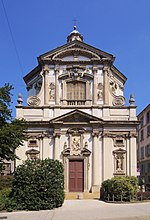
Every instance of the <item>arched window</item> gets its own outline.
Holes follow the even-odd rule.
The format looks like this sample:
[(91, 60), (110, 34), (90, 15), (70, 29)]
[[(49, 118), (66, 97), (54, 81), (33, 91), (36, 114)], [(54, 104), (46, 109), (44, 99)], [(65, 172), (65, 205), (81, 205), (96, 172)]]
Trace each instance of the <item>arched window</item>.
[(77, 81), (73, 82), (68, 82), (67, 85), (67, 100), (78, 101), (82, 101), (84, 100), (85, 102), (86, 98), (86, 84), (84, 82), (80, 82)]

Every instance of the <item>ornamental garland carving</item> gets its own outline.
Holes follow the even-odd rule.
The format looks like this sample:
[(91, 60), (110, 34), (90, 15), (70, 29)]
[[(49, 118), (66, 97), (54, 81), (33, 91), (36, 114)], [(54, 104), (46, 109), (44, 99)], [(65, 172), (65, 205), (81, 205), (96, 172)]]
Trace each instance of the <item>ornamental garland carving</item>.
[(28, 96), (27, 102), (29, 106), (39, 106), (40, 103), (40, 99), (36, 96), (30, 96), (29, 98)]
[(80, 68), (72, 68), (72, 69), (65, 71), (68, 75), (69, 77), (75, 79), (82, 78), (84, 76), (85, 70), (84, 70)]

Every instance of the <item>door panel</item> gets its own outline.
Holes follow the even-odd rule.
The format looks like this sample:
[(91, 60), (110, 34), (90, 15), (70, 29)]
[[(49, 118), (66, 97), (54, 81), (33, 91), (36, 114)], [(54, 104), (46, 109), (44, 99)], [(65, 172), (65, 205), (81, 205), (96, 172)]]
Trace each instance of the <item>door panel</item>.
[(73, 161), (69, 161), (69, 191), (72, 192), (82, 192), (83, 190), (83, 179), (84, 181), (83, 176), (84, 176), (83, 169), (83, 161), (81, 160), (75, 160), (77, 161), (71, 160)]

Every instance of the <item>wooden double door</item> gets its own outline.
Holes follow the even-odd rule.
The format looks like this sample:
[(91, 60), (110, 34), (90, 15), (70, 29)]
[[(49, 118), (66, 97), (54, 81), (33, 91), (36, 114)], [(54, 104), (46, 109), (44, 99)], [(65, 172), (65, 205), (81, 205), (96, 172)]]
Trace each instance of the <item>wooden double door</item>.
[(72, 192), (83, 192), (84, 190), (84, 165), (83, 160), (70, 160), (69, 163), (69, 191)]

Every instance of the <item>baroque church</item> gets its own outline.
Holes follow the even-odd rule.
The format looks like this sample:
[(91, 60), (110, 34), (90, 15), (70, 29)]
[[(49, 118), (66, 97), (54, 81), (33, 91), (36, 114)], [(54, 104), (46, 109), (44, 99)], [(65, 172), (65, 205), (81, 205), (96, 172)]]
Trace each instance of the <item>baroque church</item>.
[(62, 162), (64, 166), (65, 188), (65, 192), (99, 192), (101, 184), (104, 180), (117, 176), (136, 176), (137, 171), (136, 164), (136, 129), (138, 122), (136, 116), (136, 107), (134, 103), (134, 97), (130, 95), (129, 105), (125, 107), (124, 86), (127, 79), (114, 65), (115, 58), (113, 55), (87, 44), (83, 42), (83, 37), (77, 30), (75, 25), (74, 29), (67, 38), (67, 43), (41, 55), (38, 58), (38, 65), (24, 77), (28, 93), (27, 104), (23, 105), (22, 95), (18, 95), (18, 104), (16, 107), (16, 117), (25, 119), (29, 125), (27, 133), (29, 138), (16, 152), (21, 159), (16, 161), (16, 167), (27, 159), (34, 159), (38, 158), (43, 159), (47, 158), (56, 159)]

